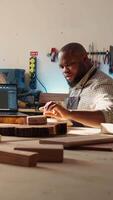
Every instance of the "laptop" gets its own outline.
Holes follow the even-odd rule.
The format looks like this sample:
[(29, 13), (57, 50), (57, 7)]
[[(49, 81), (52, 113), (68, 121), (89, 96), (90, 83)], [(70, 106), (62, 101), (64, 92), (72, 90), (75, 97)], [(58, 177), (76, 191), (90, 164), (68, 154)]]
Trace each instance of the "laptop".
[(5, 116), (14, 115), (24, 116), (26, 115), (20, 112), (18, 112), (18, 107), (17, 92), (17, 85), (15, 84), (0, 84), (0, 116), (5, 115)]

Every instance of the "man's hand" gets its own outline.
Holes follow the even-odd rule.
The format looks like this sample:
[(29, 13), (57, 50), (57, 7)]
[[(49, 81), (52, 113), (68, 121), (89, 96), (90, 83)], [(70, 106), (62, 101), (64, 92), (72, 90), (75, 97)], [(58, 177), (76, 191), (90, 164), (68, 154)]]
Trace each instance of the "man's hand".
[(86, 126), (93, 127), (98, 127), (96, 128), (100, 127), (100, 124), (105, 122), (105, 120), (104, 116), (102, 112), (98, 110), (90, 111), (81, 110), (83, 111), (75, 110), (77, 111), (71, 111), (67, 110), (60, 105), (55, 103), (56, 102), (49, 102), (43, 107), (43, 111), (44, 115), (48, 116), (53, 117), (59, 120), (64, 120), (75, 121), (82, 124)]
[(70, 112), (64, 108), (60, 105), (55, 103), (56, 102), (49, 101), (51, 102), (46, 103), (46, 105), (45, 106), (40, 108), (41, 111), (43, 111), (44, 115), (51, 117), (53, 117), (60, 120), (64, 120), (68, 119), (69, 115)]

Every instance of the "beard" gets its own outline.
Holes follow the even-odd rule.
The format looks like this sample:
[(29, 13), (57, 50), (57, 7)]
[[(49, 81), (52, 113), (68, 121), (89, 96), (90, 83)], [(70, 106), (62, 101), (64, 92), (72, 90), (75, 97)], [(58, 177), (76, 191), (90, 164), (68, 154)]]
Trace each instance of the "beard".
[(85, 63), (79, 63), (79, 66), (78, 71), (73, 80), (71, 81), (70, 81), (66, 79), (66, 80), (68, 84), (71, 88), (75, 86), (76, 86), (76, 85), (84, 76), (87, 72), (86, 68), (84, 64)]

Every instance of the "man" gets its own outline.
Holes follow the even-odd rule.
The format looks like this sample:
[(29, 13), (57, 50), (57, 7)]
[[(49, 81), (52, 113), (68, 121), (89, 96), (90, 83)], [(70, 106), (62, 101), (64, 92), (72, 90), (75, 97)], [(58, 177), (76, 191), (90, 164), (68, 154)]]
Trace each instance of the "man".
[(59, 51), (58, 57), (59, 63), (60, 68), (70, 87), (69, 97), (66, 105), (66, 109), (59, 105), (53, 102), (49, 102), (45, 105), (44, 110), (44, 114), (48, 116), (54, 117), (60, 119), (64, 119), (74, 121), (75, 124), (80, 123), (79, 125), (87, 126), (92, 127), (99, 127), (101, 122), (102, 123), (106, 122), (113, 123), (113, 80), (94, 66), (92, 64), (90, 60), (87, 55), (86, 51), (82, 45), (78, 43), (70, 43), (66, 45)]

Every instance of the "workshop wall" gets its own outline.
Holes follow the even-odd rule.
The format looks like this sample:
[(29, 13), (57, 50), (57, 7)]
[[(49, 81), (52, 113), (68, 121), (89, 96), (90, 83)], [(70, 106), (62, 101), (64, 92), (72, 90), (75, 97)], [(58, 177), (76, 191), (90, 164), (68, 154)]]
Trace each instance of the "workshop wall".
[[(56, 47), (58, 49), (65, 44), (73, 41), (82, 43), (88, 50), (88, 46), (93, 42), (98, 51), (102, 51), (104, 49), (102, 48), (109, 49), (109, 45), (113, 45), (113, 11), (112, 13), (113, 5), (113, 0), (94, 0), (68, 0), (25, 0), (0, 0), (0, 68), (24, 68), (27, 72), (29, 69), (29, 52), (36, 49), (39, 53), (38, 59), (39, 57), (38, 64), (37, 75), (40, 80), (46, 87), (48, 92), (68, 92), (68, 86), (59, 69), (57, 62), (53, 63), (47, 55), (52, 47)], [(37, 88), (44, 90), (38, 82), (37, 84)]]

